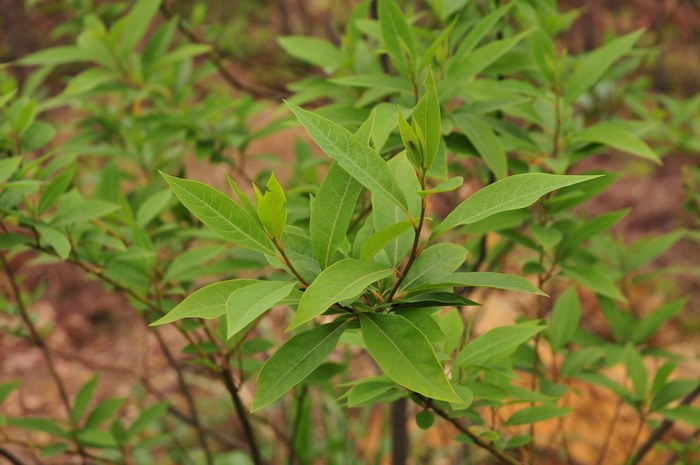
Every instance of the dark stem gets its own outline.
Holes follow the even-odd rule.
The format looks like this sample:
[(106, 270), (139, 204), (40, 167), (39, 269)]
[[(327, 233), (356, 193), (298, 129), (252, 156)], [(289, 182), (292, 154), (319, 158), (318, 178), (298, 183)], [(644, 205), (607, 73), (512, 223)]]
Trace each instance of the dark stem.
[(476, 445), (492, 454), (503, 462), (509, 465), (521, 465), (517, 459), (496, 448), (490, 443), (483, 440), (472, 432), (458, 420), (450, 417), (446, 412), (433, 404), (432, 400), (419, 395), (420, 403), (426, 408), (428, 408), (436, 414), (453, 425), (461, 432), (470, 438)]
[[(649, 437), (639, 448), (627, 464), (634, 465), (638, 464), (654, 445), (654, 444), (660, 440), (663, 436), (672, 426), (674, 422), (673, 420), (666, 419), (651, 433)], [(679, 405), (683, 406), (688, 405), (694, 401), (700, 394), (700, 383), (694, 390), (685, 396)]]
[(214, 461), (210, 448), (206, 440), (206, 436), (201, 423), (197, 406), (189, 387), (185, 380), (182, 370), (174, 358), (162, 336), (156, 328), (152, 332), (156, 338), (158, 343), (170, 366), (174, 369), (181, 392), (187, 403), (191, 415), (192, 425), (195, 429), (201, 447), (202, 447), (207, 465), (213, 465)]
[(260, 454), (259, 447), (245, 407), (242, 402), (238, 393), (238, 389), (235, 383), (230, 370), (226, 367), (221, 367), (221, 371), (220, 374), (229, 393), (245, 434), (251, 453), (252, 458), (255, 465), (263, 465), (264, 463)]
[(81, 455), (83, 464), (87, 464), (87, 456), (85, 451), (76, 434), (77, 426), (73, 420), (71, 404), (64, 384), (56, 368), (52, 357), (43, 339), (34, 325), (30, 317), (22, 296), (16, 277), (12, 268), (7, 261), (4, 254), (0, 253), (0, 262), (5, 270), (20, 313), (21, 318), (28, 330), (32, 341), (40, 350), (46, 363), (52, 378), (58, 390), (60, 398), (66, 412), (69, 424), (71, 425), (71, 435), (80, 456)]
[[(208, 54), (209, 59), (213, 62), (222, 78), (233, 88), (237, 90), (242, 91), (257, 97), (277, 99), (283, 98), (287, 96), (285, 92), (256, 85), (250, 85), (242, 82), (226, 67), (220, 51), (214, 44), (211, 44), (198, 35), (196, 31), (179, 18), (177, 18), (177, 28), (190, 42), (209, 46), (210, 50)], [(162, 15), (169, 19), (175, 18), (176, 14), (170, 10), (165, 1), (159, 7)]]
[(621, 399), (619, 399), (612, 419), (609, 425), (607, 433), (605, 436), (605, 441), (603, 445), (600, 450), (598, 457), (596, 461), (596, 465), (601, 465), (607, 453), (610, 444), (614, 429), (616, 425), (620, 415), (623, 403)]
[(0, 457), (4, 457), (5, 458), (13, 465), (26, 465), (8, 451), (2, 448), (0, 448)]
[(391, 421), (392, 443), (392, 465), (403, 465), (407, 463), (408, 453), (410, 446), (410, 439), (408, 434), (406, 421), (407, 417), (407, 400), (404, 398), (394, 401), (391, 405)]

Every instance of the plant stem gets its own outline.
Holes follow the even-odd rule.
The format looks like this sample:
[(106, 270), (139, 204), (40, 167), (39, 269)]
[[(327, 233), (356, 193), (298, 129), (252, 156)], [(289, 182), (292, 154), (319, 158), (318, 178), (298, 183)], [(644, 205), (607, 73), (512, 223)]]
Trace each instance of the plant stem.
[(611, 421), (609, 425), (607, 433), (605, 436), (605, 441), (603, 445), (600, 450), (598, 457), (595, 463), (596, 465), (600, 465), (602, 464), (610, 444), (614, 429), (616, 425), (620, 415), (623, 403), (622, 399), (618, 399), (617, 405)]
[(304, 287), (308, 287), (309, 284), (294, 267), (291, 261), (288, 257), (284, 248), (282, 242), (277, 239), (273, 239), (274, 244), (281, 254), (284, 262), (289, 269), (300, 282)]
[[(659, 441), (666, 432), (670, 429), (674, 422), (673, 420), (665, 419), (649, 436), (647, 440), (641, 445), (637, 451), (628, 462), (629, 465), (635, 465), (639, 463), (654, 445), (655, 443)], [(688, 405), (694, 401), (700, 394), (700, 384), (695, 389), (685, 396), (679, 405), (683, 406)]]
[[(277, 100), (287, 97), (288, 93), (277, 90), (256, 85), (250, 85), (242, 82), (229, 71), (225, 64), (220, 51), (215, 45), (209, 43), (198, 35), (192, 28), (179, 18), (176, 18), (176, 24), (178, 29), (190, 42), (209, 46), (208, 58), (213, 62), (222, 78), (234, 89), (250, 94), (257, 97), (270, 98)], [(168, 19), (172, 19), (178, 15), (172, 12), (164, 1), (160, 6), (160, 13)]]
[(32, 341), (40, 350), (46, 363), (52, 378), (58, 390), (60, 398), (65, 410), (71, 429), (71, 435), (80, 456), (81, 455), (83, 464), (87, 464), (87, 455), (76, 433), (77, 427), (72, 417), (72, 410), (69, 398), (64, 384), (56, 368), (52, 357), (43, 339), (36, 328), (30, 317), (22, 296), (16, 277), (12, 268), (7, 261), (4, 254), (0, 253), (0, 261), (8, 277), (11, 289), (20, 313), (20, 316), (28, 330)]
[(423, 406), (431, 410), (436, 414), (453, 425), (461, 432), (470, 438), (478, 446), (487, 451), (508, 465), (521, 465), (521, 463), (515, 458), (496, 448), (490, 443), (483, 440), (478, 436), (470, 431), (466, 426), (456, 419), (452, 418), (443, 410), (433, 404), (431, 399), (418, 395), (421, 400)]
[(221, 367), (220, 374), (231, 397), (235, 409), (241, 422), (251, 453), (253, 461), (256, 465), (263, 465), (264, 463), (261, 457), (258, 444), (246, 410), (241, 400), (231, 372), (227, 367)]
[(391, 405), (391, 421), (392, 443), (392, 465), (403, 465), (406, 463), (410, 446), (410, 440), (406, 426), (407, 412), (407, 402), (404, 397), (395, 401)]

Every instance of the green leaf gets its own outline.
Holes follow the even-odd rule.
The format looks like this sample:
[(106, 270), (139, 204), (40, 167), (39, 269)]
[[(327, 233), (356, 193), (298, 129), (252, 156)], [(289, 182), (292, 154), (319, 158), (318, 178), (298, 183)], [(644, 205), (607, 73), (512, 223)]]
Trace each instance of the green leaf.
[(696, 428), (700, 428), (700, 408), (689, 406), (681, 406), (671, 409), (661, 410), (661, 413), (668, 419), (675, 421), (682, 421)]
[(95, 375), (87, 382), (83, 385), (76, 396), (72, 411), (71, 412), (71, 421), (77, 424), (81, 418), (93, 396), (99, 379), (99, 375)]
[(38, 206), (38, 213), (43, 213), (52, 206), (53, 206), (60, 196), (62, 194), (66, 191), (72, 180), (76, 170), (73, 168), (66, 171), (60, 174), (50, 181), (42, 193)]
[(642, 357), (636, 349), (630, 343), (625, 347), (624, 356), (624, 364), (627, 370), (627, 374), (631, 380), (635, 390), (639, 397), (644, 398), (646, 395), (648, 380), (648, 374)]
[(56, 252), (61, 259), (61, 260), (65, 260), (70, 254), (71, 247), (70, 242), (64, 233), (56, 229), (38, 224), (35, 227), (38, 232), (40, 237), (50, 245)]
[(556, 49), (552, 38), (541, 28), (536, 28), (531, 35), (531, 47), (533, 58), (541, 73), (549, 84), (554, 86), (558, 81), (558, 69)]
[(387, 376), (397, 383), (411, 390), (431, 398), (451, 402), (462, 403), (461, 398), (456, 394), (447, 378), (430, 342), (420, 330), (408, 320), (396, 314), (361, 313), (360, 317), (362, 337), (369, 352), (374, 359)]
[(161, 0), (139, 0), (125, 17), (123, 18), (124, 24), (123, 34), (121, 40), (120, 50), (127, 52), (132, 52), (140, 42), (147, 31), (161, 4)]
[(93, 199), (89, 199), (81, 202), (77, 205), (73, 205), (62, 209), (60, 204), (54, 217), (51, 222), (51, 226), (55, 227), (84, 222), (105, 216), (121, 208), (119, 205), (101, 200)]
[(373, 109), (369, 116), (362, 124), (359, 129), (355, 132), (354, 136), (362, 143), (366, 145), (370, 145), (375, 123), (376, 117), (376, 109)]
[(646, 341), (650, 337), (659, 329), (662, 324), (680, 314), (687, 303), (687, 299), (679, 299), (668, 303), (638, 321), (632, 333), (631, 340), (634, 344), (639, 344)]
[(458, 128), (463, 132), (474, 146), (481, 157), (498, 180), (504, 179), (507, 175), (507, 160), (505, 151), (500, 140), (494, 133), (491, 128), (481, 117), (463, 114), (453, 116), (453, 119)]
[(498, 327), (490, 330), (468, 343), (457, 356), (454, 361), (454, 366), (468, 366), (483, 365), (487, 362), (501, 358), (511, 353), (520, 345), (526, 342), (545, 328), (543, 326), (525, 325), (508, 326)]
[(136, 214), (136, 224), (144, 228), (149, 222), (155, 218), (166, 208), (172, 197), (172, 190), (163, 190), (157, 192), (146, 199), (139, 207)]
[(683, 230), (676, 230), (666, 234), (649, 236), (641, 239), (632, 244), (629, 248), (629, 256), (625, 257), (628, 269), (637, 269), (651, 262), (666, 252), (672, 246), (687, 233)]
[(578, 247), (586, 241), (607, 230), (623, 218), (631, 210), (627, 209), (606, 213), (598, 216), (586, 222), (571, 232), (566, 234), (566, 236), (559, 246), (559, 255), (564, 257), (578, 249)]
[(416, 415), (416, 423), (421, 429), (426, 430), (430, 428), (433, 424), (435, 419), (433, 412), (429, 410), (421, 410)]
[(287, 211), (285, 207), (286, 199), (284, 192), (281, 186), (272, 172), (267, 184), (267, 190), (262, 196), (259, 192), (256, 186), (255, 190), (257, 198), (257, 212), (260, 219), (265, 227), (275, 238), (280, 239), (282, 236), (287, 217)]
[(415, 260), (404, 280), (398, 292), (400, 294), (403, 290), (413, 288), (421, 284), (449, 275), (461, 266), (464, 262), (467, 256), (467, 250), (460, 245), (447, 243), (433, 245), (424, 250)]
[(478, 191), (464, 201), (448, 215), (446, 219), (433, 231), (431, 238), (434, 238), (451, 229), (460, 225), (473, 223), (500, 212), (522, 208), (532, 205), (542, 196), (556, 189), (593, 179), (600, 176), (586, 176), (556, 175), (540, 173), (528, 173), (511, 176), (489, 185)]
[(356, 202), (362, 190), (362, 186), (334, 161), (319, 188), (311, 211), (310, 230), (313, 252), (322, 269), (327, 268), (332, 262), (336, 251), (345, 238), (347, 230), (352, 218)]
[(14, 381), (0, 384), (0, 404), (5, 401), (10, 394), (20, 386), (21, 382), (19, 381)]
[(88, 430), (97, 428), (113, 416), (125, 401), (123, 398), (110, 398), (99, 403), (88, 416), (83, 428)]
[(576, 100), (580, 95), (586, 91), (600, 79), (607, 71), (613, 63), (623, 56), (628, 53), (644, 31), (639, 30), (618, 38), (580, 58), (575, 70), (566, 81), (564, 86), (565, 102), (570, 103)]
[(164, 324), (179, 320), (183, 318), (198, 318), (211, 319), (216, 318), (226, 313), (226, 308), (227, 300), (231, 293), (240, 288), (251, 285), (259, 281), (248, 279), (235, 279), (233, 280), (223, 281), (206, 286), (196, 291), (187, 297), (167, 314), (156, 321), (150, 324), (150, 326), (155, 326)]
[(420, 196), (424, 198), (432, 194), (447, 192), (452, 191), (460, 187), (463, 183), (463, 178), (459, 176), (458, 177), (454, 177), (438, 185), (431, 189), (427, 190), (421, 190), (417, 192)]
[(635, 135), (629, 132), (616, 124), (608, 122), (602, 122), (584, 129), (575, 134), (574, 141), (581, 140), (590, 142), (594, 142), (610, 146), (619, 150), (631, 153), (645, 159), (661, 164), (660, 160), (656, 154), (648, 145)]
[(426, 172), (433, 163), (437, 154), (442, 134), (441, 127), (441, 123), (440, 104), (435, 83), (431, 69), (429, 69), (424, 81), (424, 85), (426, 92), (424, 96), (419, 100), (412, 113), (412, 121), (417, 124), (425, 140), (425, 150), (423, 162), (423, 168)]
[(65, 437), (66, 433), (63, 430), (56, 422), (50, 420), (38, 418), (8, 418), (7, 423), (8, 425), (26, 430), (43, 432), (54, 436)]
[(168, 404), (165, 402), (160, 402), (142, 411), (135, 421), (131, 425), (128, 430), (127, 434), (130, 439), (141, 432), (152, 423), (158, 420), (166, 413)]
[(297, 311), (287, 330), (292, 329), (320, 315), (337, 302), (357, 297), (371, 284), (392, 274), (393, 270), (377, 263), (365, 262), (350, 258), (346, 258), (334, 264), (322, 271), (313, 283), (305, 290), (299, 303)]
[(508, 52), (529, 33), (526, 31), (513, 37), (491, 42), (463, 56), (458, 56), (451, 60), (447, 70), (445, 79), (443, 79), (438, 87), (438, 93), (441, 102), (445, 102), (459, 93), (465, 84), (492, 64)]
[(549, 337), (551, 346), (554, 351), (558, 351), (567, 343), (572, 340), (578, 328), (582, 312), (580, 302), (575, 287), (571, 286), (563, 293), (558, 298), (553, 308), (550, 319), (549, 328)]
[(253, 401), (251, 411), (256, 411), (274, 402), (290, 389), (296, 385), (313, 372), (333, 350), (346, 326), (345, 323), (334, 322), (329, 324), (325, 324), (296, 335), (280, 347), (265, 363), (260, 371), (257, 382), (258, 386)]
[(347, 400), (348, 407), (355, 408), (365, 406), (376, 402), (377, 398), (398, 387), (395, 383), (385, 376), (375, 376), (377, 377), (365, 378), (360, 380), (354, 384), (347, 394)]
[(17, 91), (17, 89), (16, 88), (11, 90), (5, 94), (0, 96), (0, 107), (2, 107), (3, 106), (13, 98)]
[(379, 252), (393, 240), (411, 227), (411, 222), (408, 220), (388, 226), (378, 231), (369, 237), (362, 246), (360, 253), (360, 260), (364, 261), (368, 261), (374, 257)]
[(11, 157), (0, 159), (0, 182), (3, 182), (9, 179), (15, 172), (19, 166), (22, 159), (21, 155), (15, 157)]
[[(382, 34), (383, 41), (395, 65), (404, 76), (408, 76), (413, 70), (409, 68), (409, 59), (411, 63), (415, 55), (415, 46), (410, 28), (402, 12), (396, 4), (394, 0), (379, 0), (377, 6), (377, 12)], [(407, 51), (408, 57), (405, 56)]]
[(407, 310), (401, 310), (400, 315), (408, 320), (416, 326), (426, 337), (432, 344), (435, 344), (446, 340), (446, 336), (440, 327), (434, 316), (424, 308), (414, 308)]
[(470, 31), (464, 39), (460, 42), (459, 47), (455, 55), (457, 57), (463, 57), (473, 50), (486, 35), (511, 8), (516, 2), (510, 2), (492, 11), (478, 22)]
[(365, 144), (363, 144), (348, 131), (335, 123), (327, 119), (289, 103), (286, 103), (314, 140), (325, 153), (336, 161), (350, 175), (376, 195), (383, 197), (407, 211), (408, 207), (404, 194), (396, 181), (391, 174), (385, 162), (378, 153)]
[(573, 410), (573, 408), (564, 408), (551, 405), (541, 405), (522, 409), (514, 413), (505, 423), (505, 425), (512, 426), (530, 424), (563, 416)]
[(207, 53), (213, 48), (207, 44), (185, 44), (172, 51), (150, 64), (148, 68), (148, 73), (174, 63), (178, 63), (190, 58)]
[(570, 266), (564, 268), (564, 274), (597, 293), (615, 300), (626, 302), (626, 298), (609, 278), (593, 268), (581, 266), (574, 267)]
[(361, 74), (331, 79), (328, 81), (345, 86), (381, 89), (394, 92), (411, 92), (412, 90), (410, 84), (404, 79), (382, 74)]
[(698, 381), (687, 379), (676, 379), (665, 384), (654, 397), (650, 407), (650, 411), (656, 411), (664, 407), (670, 403), (680, 399), (684, 397), (698, 386)]
[(319, 38), (303, 36), (284, 36), (278, 38), (278, 42), (283, 49), (292, 56), (301, 60), (331, 71), (337, 69), (342, 63), (342, 55), (339, 49), (328, 41)]
[(228, 197), (215, 189), (200, 182), (176, 178), (160, 172), (185, 207), (189, 210), (208, 227), (226, 239), (241, 246), (266, 254), (276, 254), (272, 243), (255, 221), (247, 214), (245, 210)]
[[(415, 192), (420, 189), (420, 184), (417, 178), (415, 170), (404, 151), (392, 158), (387, 164), (388, 168), (394, 179), (402, 179), (401, 188), (409, 205), (408, 212), (414, 218), (419, 218), (422, 200)], [(371, 219), (375, 232), (404, 220), (406, 216), (402, 209), (384, 198), (373, 194), (371, 197), (372, 213)], [(385, 250), (389, 262), (394, 268), (398, 267), (411, 246), (415, 234), (411, 231), (406, 231), (388, 244)]]
[(504, 274), (491, 272), (458, 272), (445, 277), (431, 279), (429, 282), (438, 284), (444, 286), (484, 287), (485, 287), (549, 296), (540, 290), (525, 278), (517, 275)]
[(227, 325), (227, 337), (229, 339), (255, 320), (269, 309), (273, 307), (280, 301), (288, 296), (296, 284), (296, 282), (263, 281), (234, 290), (229, 296), (226, 303)]
[(51, 65), (51, 66), (68, 63), (90, 61), (94, 60), (94, 53), (90, 51), (79, 48), (75, 46), (60, 46), (42, 50), (31, 54), (24, 57), (19, 60), (20, 65), (40, 66)]
[(397, 112), (399, 132), (407, 155), (413, 166), (420, 167), (423, 165), (423, 145), (419, 139), (418, 135), (416, 133), (406, 120), (399, 108)]

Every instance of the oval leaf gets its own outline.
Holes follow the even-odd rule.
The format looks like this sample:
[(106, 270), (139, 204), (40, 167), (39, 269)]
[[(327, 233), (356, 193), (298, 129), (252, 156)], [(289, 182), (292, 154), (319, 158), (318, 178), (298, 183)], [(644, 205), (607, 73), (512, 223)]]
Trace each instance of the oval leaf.
[(362, 337), (369, 352), (386, 375), (397, 383), (411, 390), (431, 398), (451, 402), (462, 403), (461, 398), (456, 394), (447, 378), (431, 344), (423, 333), (408, 320), (399, 315), (389, 314), (362, 313), (360, 319)]
[(253, 401), (251, 411), (256, 411), (270, 404), (278, 399), (288, 390), (300, 382), (315, 370), (334, 349), (345, 327), (345, 323), (333, 323), (323, 325), (296, 335), (280, 347), (266, 362), (263, 366), (258, 377), (258, 386)]
[(230, 338), (254, 321), (266, 311), (288, 296), (296, 284), (296, 282), (263, 281), (261, 282), (242, 287), (232, 292), (229, 296), (226, 303), (227, 325), (227, 337)]
[(393, 270), (376, 263), (364, 262), (349, 258), (338, 262), (321, 272), (314, 282), (306, 289), (299, 303), (298, 309), (288, 329), (294, 328), (306, 322), (323, 313), (335, 303), (339, 301), (356, 297), (369, 285), (392, 274)]

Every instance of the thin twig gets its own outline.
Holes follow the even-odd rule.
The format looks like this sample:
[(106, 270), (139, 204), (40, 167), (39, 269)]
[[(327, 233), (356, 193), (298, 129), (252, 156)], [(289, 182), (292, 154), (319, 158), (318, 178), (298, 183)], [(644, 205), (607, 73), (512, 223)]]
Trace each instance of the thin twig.
[(47, 348), (44, 340), (36, 328), (30, 317), (22, 296), (16, 277), (12, 268), (7, 261), (4, 254), (0, 253), (0, 262), (5, 270), (18, 308), (20, 313), (20, 316), (28, 330), (32, 341), (40, 350), (46, 363), (52, 378), (58, 390), (60, 399), (65, 409), (68, 420), (71, 427), (70, 433), (84, 464), (87, 464), (87, 455), (76, 433), (77, 427), (72, 416), (72, 409), (66, 388), (56, 368), (50, 353)]
[(443, 410), (433, 404), (432, 399), (429, 399), (422, 396), (418, 396), (423, 406), (431, 410), (436, 414), (453, 425), (461, 432), (467, 436), (478, 446), (487, 451), (508, 465), (521, 465), (521, 463), (515, 458), (496, 448), (490, 443), (485, 441), (471, 431), (457, 419), (452, 418)]
[[(642, 444), (629, 462), (629, 465), (634, 465), (638, 464), (654, 445), (654, 444), (660, 440), (663, 436), (673, 425), (674, 421), (666, 418), (650, 435), (646, 441)], [(694, 390), (685, 396), (679, 405), (683, 406), (691, 404), (700, 394), (700, 383)]]
[(253, 96), (278, 100), (289, 96), (286, 92), (257, 85), (246, 84), (232, 74), (225, 64), (220, 51), (214, 44), (209, 43), (204, 39), (193, 29), (168, 8), (166, 2), (162, 2), (160, 6), (160, 13), (168, 19), (175, 18), (176, 24), (178, 29), (190, 42), (209, 46), (208, 58), (213, 62), (222, 78), (233, 88), (239, 91), (243, 91)]

